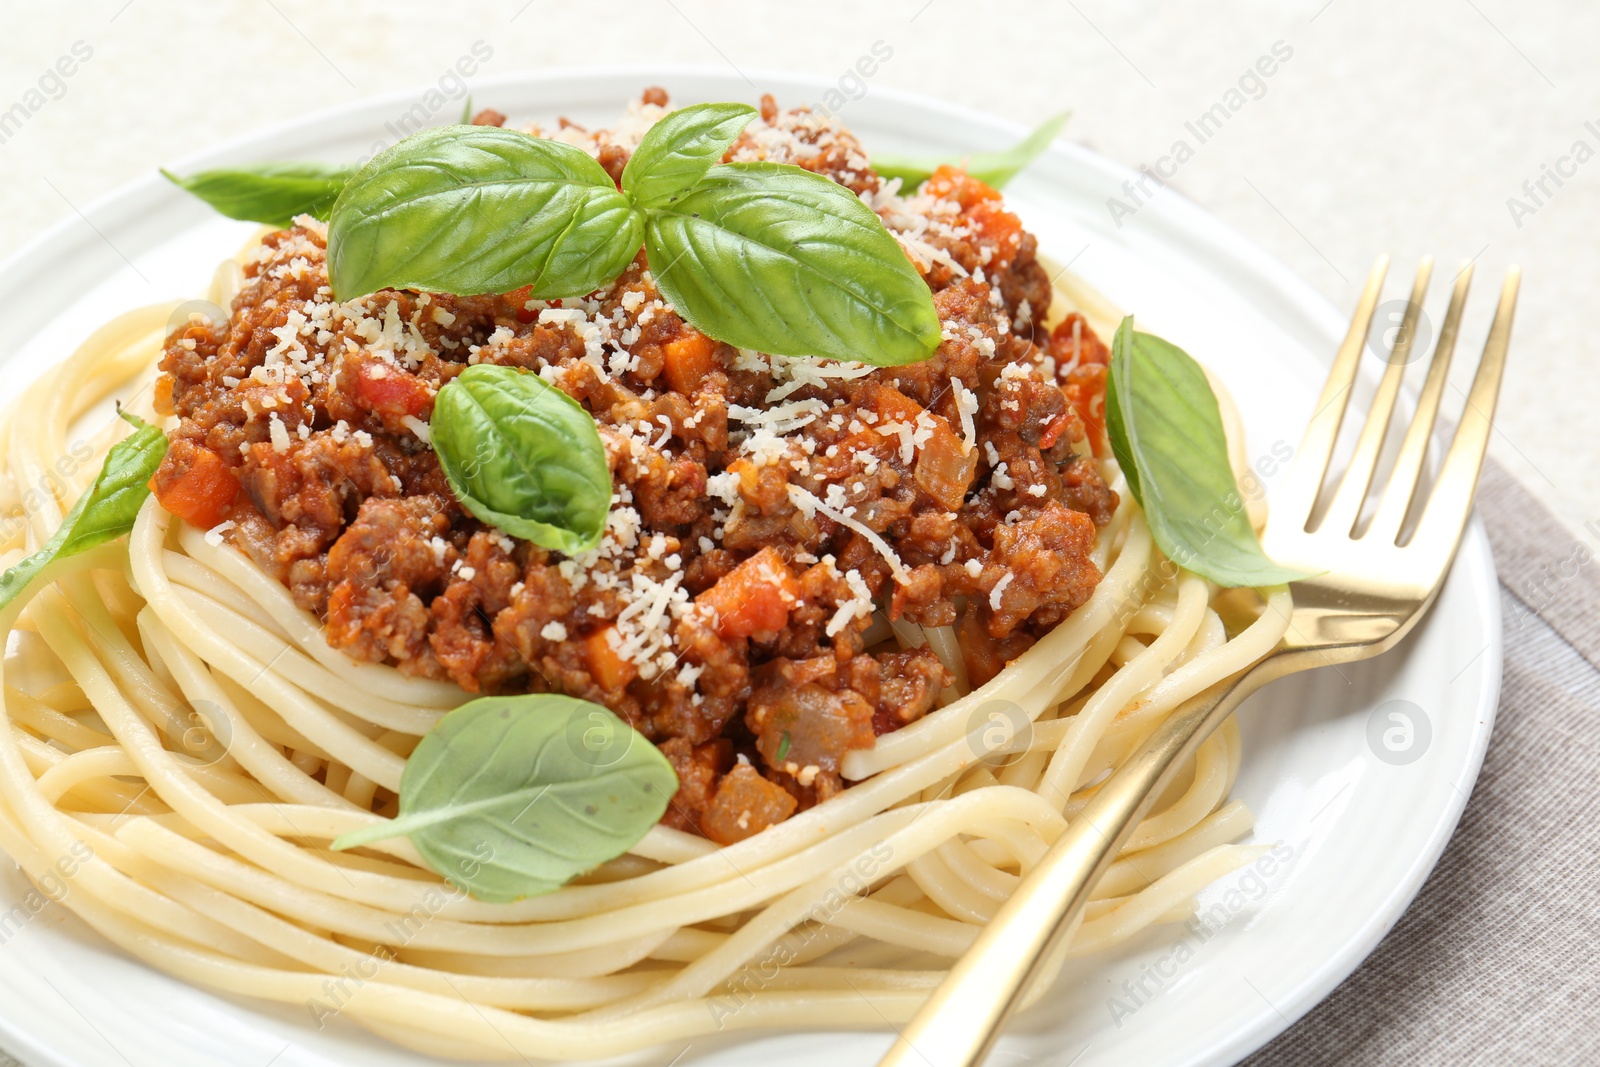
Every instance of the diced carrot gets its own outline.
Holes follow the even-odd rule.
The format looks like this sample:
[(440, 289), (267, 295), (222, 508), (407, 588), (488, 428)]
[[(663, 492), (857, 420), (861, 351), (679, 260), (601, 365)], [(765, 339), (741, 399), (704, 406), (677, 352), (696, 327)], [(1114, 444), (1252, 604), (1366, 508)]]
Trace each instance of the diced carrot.
[(1006, 269), (1020, 244), (1022, 228), (1020, 219), (1002, 206), (1000, 192), (950, 164), (937, 169), (924, 185), (922, 192), (944, 199), (954, 200), (960, 205), (963, 218), (974, 231), (980, 242), (993, 248), (991, 273)]
[(970, 209), (980, 202), (1000, 200), (1001, 193), (978, 179), (971, 177), (961, 168), (948, 163), (937, 168), (923, 186), (922, 192), (943, 199), (952, 199), (958, 202), (964, 211)]
[(663, 371), (671, 388), (681, 394), (692, 395), (707, 376), (717, 369), (715, 354), (716, 345), (712, 339), (697, 330), (688, 327), (663, 348), (665, 360)]
[(717, 632), (725, 639), (748, 637), (756, 633), (780, 630), (786, 625), (790, 609), (798, 602), (799, 587), (782, 556), (769, 545), (745, 561), (696, 598), (698, 604), (712, 608), (717, 614)]
[(989, 262), (992, 273), (1004, 270), (1009, 266), (1021, 243), (1022, 225), (1019, 217), (1003, 208), (998, 202), (984, 201), (963, 213), (978, 236), (980, 243), (994, 248), (994, 253)]
[(1085, 429), (1074, 408), (1070, 406), (1053, 418), (1045, 427), (1040, 436), (1039, 446), (1041, 450), (1049, 450), (1066, 434), (1068, 441), (1077, 441), (1082, 439), (1085, 433)]
[(638, 673), (635, 665), (621, 656), (617, 649), (616, 626), (612, 624), (583, 638), (584, 653), (591, 676), (598, 685), (607, 690), (620, 690), (625, 688)]
[(873, 381), (863, 395), (863, 407), (872, 410), (880, 416), (879, 426), (885, 421), (903, 421), (915, 423), (916, 417), (925, 410), (917, 402), (891, 386)]
[(149, 485), (164, 509), (201, 529), (209, 529), (223, 520), (240, 491), (240, 483), (232, 470), (220, 456), (203, 446), (184, 440), (175, 443)]
[(153, 392), (152, 404), (157, 413), (164, 416), (169, 416), (174, 413), (173, 398), (174, 381), (170, 375), (162, 374), (156, 381)]

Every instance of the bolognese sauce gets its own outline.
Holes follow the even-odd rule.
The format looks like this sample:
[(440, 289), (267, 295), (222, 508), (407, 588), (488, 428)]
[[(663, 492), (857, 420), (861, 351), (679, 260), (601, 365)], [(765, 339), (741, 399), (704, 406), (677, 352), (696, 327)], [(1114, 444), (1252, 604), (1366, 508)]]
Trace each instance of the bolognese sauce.
[[(1103, 450), (1106, 347), (1076, 314), (1044, 332), (1051, 290), (1034, 242), (994, 189), (947, 166), (914, 191), (880, 178), (850, 133), (803, 108), (780, 113), (770, 96), (726, 159), (792, 162), (843, 184), (879, 213), (933, 292), (944, 341), (926, 362), (886, 368), (769, 356), (716, 342), (684, 322), (658, 291), (643, 253), (615, 283), (581, 300), (540, 301), (523, 292), (478, 296), (384, 291), (341, 304), (328, 286), (325, 228), (308, 217), (262, 238), (227, 322), (193, 324), (167, 339), (157, 400), (180, 420), (153, 488), (167, 511), (226, 536), (284, 583), (299, 605), (322, 618), (329, 643), (353, 656), (484, 693), (557, 691), (605, 704), (657, 744), (681, 782), (664, 822), (731, 844), (839, 792), (841, 757), (927, 714), (956, 679), (930, 648), (866, 643), (877, 619), (955, 628), (969, 685), (979, 686), (1087, 599), (1101, 577), (1090, 550), (1117, 503), (1093, 460)], [(477, 363), (522, 368), (566, 392), (596, 419), (614, 480), (609, 522), (600, 548), (571, 558), (509, 536), (473, 518), (453, 497), (429, 441), (429, 418), (438, 388)], [(648, 125), (666, 113), (666, 93), (648, 89), (615, 130), (529, 129), (588, 149), (616, 176)], [(505, 117), (484, 111), (474, 121), (499, 125)]]

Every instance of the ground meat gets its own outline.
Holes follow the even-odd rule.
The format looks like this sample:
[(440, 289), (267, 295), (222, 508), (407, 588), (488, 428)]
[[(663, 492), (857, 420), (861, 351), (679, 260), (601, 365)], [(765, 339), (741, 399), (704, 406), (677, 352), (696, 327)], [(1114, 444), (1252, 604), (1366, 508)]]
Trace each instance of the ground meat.
[(355, 520), (328, 550), (325, 574), (330, 587), (325, 622), (330, 643), (359, 658), (377, 661), (393, 658), (404, 669), (432, 674), (428, 641), (430, 616), (423, 597), (433, 598), (443, 591), (445, 576), (436, 545), (444, 545), (441, 536), (449, 530), (442, 499), (428, 495), (401, 499), (371, 498), (361, 505)]
[(932, 652), (926, 649), (913, 649), (908, 651), (884, 653), (879, 656), (880, 684), (873, 730), (878, 734), (886, 733), (912, 722), (926, 714), (932, 707), (941, 689), (954, 681), (949, 672)]
[(620, 145), (608, 144), (600, 147), (597, 156), (598, 161), (611, 179), (620, 189), (624, 170), (631, 154)]
[(698, 830), (699, 814), (708, 810), (716, 793), (718, 783), (733, 761), (731, 743), (722, 738), (696, 747), (683, 737), (669, 737), (657, 746), (671, 764), (679, 782), (679, 788), (661, 822), (676, 829)]
[[(482, 693), (561, 692), (607, 705), (662, 749), (681, 783), (663, 822), (729, 844), (840, 792), (843, 756), (932, 711), (955, 679), (928, 647), (865, 646), (874, 615), (957, 630), (970, 682), (981, 684), (1089, 597), (1100, 577), (1089, 551), (1117, 504), (1093, 456), (1104, 449), (1105, 344), (1076, 316), (1044, 335), (1050, 290), (1031, 237), (992, 189), (945, 167), (918, 191), (882, 181), (857, 141), (831, 119), (769, 98), (726, 158), (794, 163), (849, 186), (897, 233), (930, 286), (945, 338), (930, 359), (903, 367), (800, 373), (808, 364), (738, 350), (699, 333), (660, 296), (644, 253), (612, 284), (582, 300), (536, 301), (527, 290), (473, 297), (386, 291), (341, 304), (328, 287), (324, 227), (309, 218), (262, 238), (227, 322), (193, 320), (167, 339), (156, 397), (179, 421), (153, 487), (168, 510), (201, 527), (232, 520), (228, 535), (324, 621), (327, 640), (350, 655)], [(454, 499), (426, 436), (437, 391), (474, 363), (536, 372), (583, 405), (597, 420), (615, 493), (602, 547), (570, 559), (479, 523)], [(588, 150), (617, 181), (642, 129), (668, 106), (664, 90), (648, 89), (618, 131), (589, 131), (565, 120), (553, 135)], [(473, 122), (504, 126), (505, 116), (486, 109)]]
[(1091, 517), (1052, 502), (1030, 517), (994, 529), (994, 561), (1004, 569), (1004, 576), (990, 589), (988, 628), (991, 637), (1003, 638), (1044, 605), (1056, 605), (1071, 611), (1089, 598), (1101, 577), (1090, 556), (1096, 530)]

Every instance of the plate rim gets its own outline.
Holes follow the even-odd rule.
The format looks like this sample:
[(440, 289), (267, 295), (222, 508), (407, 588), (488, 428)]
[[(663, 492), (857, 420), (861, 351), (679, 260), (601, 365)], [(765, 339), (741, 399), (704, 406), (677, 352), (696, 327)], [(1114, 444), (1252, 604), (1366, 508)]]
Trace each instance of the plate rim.
[[(1477, 721), (1458, 785), (1430, 829), (1427, 843), (1378, 908), (1366, 916), (1355, 935), (1305, 975), (1286, 998), (1273, 1002), (1255, 1021), (1196, 1049), (1190, 1063), (1238, 1062), (1283, 1033), (1351, 976), (1409, 909), (1450, 842), (1476, 784), (1493, 731), (1503, 679), (1504, 637), (1497, 571), (1484, 525), (1475, 509), (1452, 567), (1467, 566), (1473, 605), (1482, 618), (1487, 637), (1482, 680), (1475, 694), (1475, 707), (1458, 709), (1456, 715), (1475, 714)], [(1224, 261), (1230, 274), (1291, 297), (1291, 312), (1309, 316), (1311, 324), (1342, 334), (1344, 319), (1329, 299), (1259, 245), (1176, 188), (1166, 187), (1161, 197), (1149, 202), (1150, 215), (1169, 236), (1179, 233), (1204, 246), (1208, 267)], [(180, 174), (197, 167), (258, 160), (260, 147), (314, 128), (328, 138), (370, 111), (416, 100), (432, 83), (368, 95), (255, 127), (179, 157), (168, 168)], [(82, 203), (0, 261), (0, 292), (18, 275), (49, 273), (37, 263), (43, 253), (74, 242), (72, 231), (81, 224), (119, 218), (146, 198), (183, 195), (156, 172), (129, 180)], [(486, 95), (497, 88), (529, 89), (575, 81), (669, 82), (674, 78), (736, 82), (741, 76), (719, 65), (670, 63), (576, 65), (504, 72), (472, 79), (470, 93)], [(868, 93), (891, 107), (908, 107), (1010, 137), (1026, 132), (1024, 125), (979, 109), (893, 86), (872, 85)], [(1138, 171), (1084, 145), (1057, 139), (1041, 158), (1056, 157), (1119, 183), (1139, 179)], [(41, 1065), (68, 1067), (68, 1062), (1, 1007), (0, 1030), (7, 1048)], [(774, 90), (785, 86), (823, 93), (833, 84), (823, 76), (804, 72), (746, 67), (742, 81)], [(750, 94), (749, 88), (735, 90), (738, 98)]]

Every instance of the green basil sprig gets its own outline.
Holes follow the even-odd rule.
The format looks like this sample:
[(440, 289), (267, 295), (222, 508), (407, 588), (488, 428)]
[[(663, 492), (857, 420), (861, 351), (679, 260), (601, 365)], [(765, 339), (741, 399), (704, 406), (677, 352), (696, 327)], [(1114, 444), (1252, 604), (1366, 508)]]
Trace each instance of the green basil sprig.
[(472, 515), (512, 535), (569, 555), (597, 548), (604, 531), (611, 501), (612, 485), (606, 454), (593, 419), (576, 401), (535, 375), (508, 366), (474, 365), (439, 390), (430, 422), (430, 438), (453, 494)]
[(178, 182), (230, 215), (283, 224), (302, 209), (317, 214), (324, 194), (338, 192), (329, 216), (328, 261), (332, 289), (343, 300), (387, 288), (444, 291), (462, 295), (530, 289), (533, 297), (551, 299), (587, 295), (622, 273), (644, 243), (660, 286), (688, 322), (716, 340), (779, 355), (845, 358), (877, 365), (898, 365), (926, 358), (938, 347), (940, 328), (931, 293), (880, 219), (845, 188), (791, 165), (718, 163), (756, 111), (743, 103), (711, 103), (680, 109), (649, 130), (624, 170), (620, 191), (597, 161), (575, 147), (501, 128), (460, 125), (426, 129), (381, 152), (356, 173), (289, 164), (208, 173)]
[(150, 490), (148, 484), (169, 446), (163, 431), (126, 412), (118, 413), (136, 428), (133, 434), (112, 446), (94, 483), (80, 498), (48, 542), (41, 549), (10, 567), (0, 577), (0, 609), (9, 604), (50, 565), (129, 533)]
[(670, 764), (655, 747), (601, 705), (563, 696), (538, 694), (474, 699), (450, 712), (419, 742), (402, 771), (397, 819), (338, 837), (332, 847), (341, 851), (399, 835), (407, 835), (430, 866), (452, 883), (486, 902), (505, 903), (555, 890), (577, 876), (629, 850), (659, 820), (679, 785)]
[(353, 167), (306, 163), (268, 163), (203, 171), (183, 179), (162, 168), (161, 173), (175, 184), (203, 200), (225, 217), (280, 227), (287, 227), (296, 216), (304, 213), (324, 221), (354, 171)]
[(824, 177), (792, 165), (753, 161), (715, 166), (687, 193), (647, 214), (646, 247), (658, 286), (687, 319), (712, 337), (739, 347), (785, 355), (813, 355), (893, 366), (924, 360), (940, 343), (940, 325), (929, 290), (876, 214), (848, 189)]
[(328, 272), (335, 295), (342, 300), (387, 288), (429, 290), (463, 294), (505, 292), (531, 284), (535, 296), (551, 298), (587, 295), (616, 277), (634, 257), (642, 240), (642, 221), (595, 158), (573, 146), (498, 127), (457, 125), (431, 128), (412, 135), (376, 156), (349, 181), (334, 206), (329, 222)]
[(595, 161), (571, 146), (493, 127), (443, 127), (416, 134), (376, 157), (347, 185), (331, 215), (329, 237), (330, 276), (336, 295), (346, 298), (382, 288), (432, 289), (460, 293), (507, 291), (531, 284), (534, 297), (554, 298), (590, 293), (619, 274), (644, 242), (657, 282), (684, 318), (715, 340), (777, 354), (855, 359), (883, 366), (925, 359), (939, 345), (939, 323), (930, 292), (879, 218), (846, 188), (790, 164), (716, 164), (755, 112), (743, 104), (708, 104), (679, 110), (650, 130), (625, 169), (620, 193)]
[(1278, 566), (1266, 556), (1250, 523), (1228, 459), (1227, 444), (1218, 405), (1203, 370), (1185, 351), (1157, 336), (1133, 330), (1132, 316), (1125, 318), (1114, 336), (1106, 399), (1106, 426), (1112, 449), (1159, 547), (1174, 563), (1227, 587), (1259, 587), (1295, 581), (1309, 575)]
[[(1070, 116), (1070, 112), (1063, 112), (1048, 119), (1017, 144), (1003, 150), (973, 153), (965, 159), (964, 169), (967, 174), (996, 189), (1000, 189), (1041, 154), (1061, 131)], [(883, 178), (900, 177), (905, 188), (910, 189), (925, 181), (941, 164), (961, 162), (957, 159), (938, 159), (900, 155), (892, 153), (874, 153), (871, 157), (872, 168)]]
[(748, 105), (735, 103), (714, 103), (681, 109), (666, 116), (648, 130), (625, 167), (622, 179), (623, 189), (635, 205), (646, 209), (663, 205), (693, 188), (723, 156), (757, 111)]

